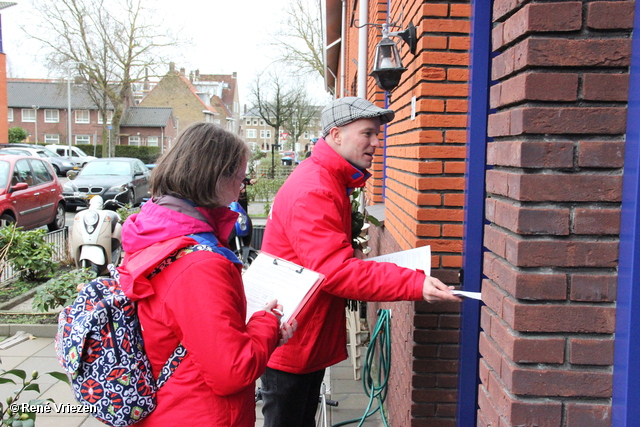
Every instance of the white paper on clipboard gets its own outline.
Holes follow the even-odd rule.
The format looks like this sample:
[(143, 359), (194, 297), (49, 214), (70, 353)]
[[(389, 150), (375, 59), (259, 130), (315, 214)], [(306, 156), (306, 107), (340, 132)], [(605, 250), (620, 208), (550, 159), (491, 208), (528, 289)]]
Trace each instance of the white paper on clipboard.
[(261, 252), (244, 273), (243, 279), (247, 304), (247, 323), (252, 314), (263, 309), (265, 304), (275, 299), (283, 306), (283, 322), (287, 322), (299, 312), (317, 289), (324, 278), (322, 274)]
[(365, 259), (365, 261), (388, 262), (394, 263), (399, 266), (416, 270), (422, 270), (426, 275), (430, 275), (430, 265), (431, 259), (430, 246), (425, 246), (421, 247)]

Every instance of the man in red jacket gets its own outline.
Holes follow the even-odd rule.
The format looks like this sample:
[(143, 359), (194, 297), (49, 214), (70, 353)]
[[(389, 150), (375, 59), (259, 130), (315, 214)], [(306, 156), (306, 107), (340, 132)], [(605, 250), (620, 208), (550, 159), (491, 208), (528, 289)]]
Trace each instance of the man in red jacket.
[(369, 301), (460, 301), (447, 286), (437, 279), (416, 271), (399, 267), (390, 263), (368, 262), (355, 258), (351, 242), (351, 206), (349, 195), (354, 188), (363, 187), (370, 174), (365, 170), (371, 166), (376, 148), (380, 146), (378, 136), (381, 125), (389, 122), (395, 117), (392, 110), (380, 108), (362, 98), (346, 97), (335, 100), (323, 110), (321, 118), (324, 138), (317, 141), (312, 155), (298, 166), (280, 189), (273, 203), (262, 244), (263, 251), (324, 274), (326, 278), (320, 289), (297, 318), (299, 326), (295, 336), (271, 355), (266, 373), (262, 377), (264, 427), (300, 427), (315, 426), (315, 417), (322, 380), (326, 368), (347, 358), (345, 308), (346, 299)]

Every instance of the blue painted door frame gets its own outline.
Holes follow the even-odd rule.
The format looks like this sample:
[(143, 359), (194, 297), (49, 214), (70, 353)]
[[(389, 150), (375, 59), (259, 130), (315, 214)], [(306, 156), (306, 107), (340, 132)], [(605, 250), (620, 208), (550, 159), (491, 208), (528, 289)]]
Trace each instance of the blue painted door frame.
[(628, 106), (623, 185), (617, 297), (615, 348), (612, 409), (612, 425), (618, 427), (640, 427), (640, 358), (640, 291), (633, 288), (640, 286), (640, 213), (639, 209), (640, 197), (640, 47), (640, 2), (636, 2), (635, 10)]
[[(489, 113), (489, 99), (491, 60), (492, 1), (480, 0), (473, 0), (471, 18), (471, 53), (469, 95), (469, 119), (467, 133), (465, 212), (462, 286), (464, 290), (478, 292), (481, 288), (482, 274), (485, 189), (486, 150), (488, 140), (487, 133), (487, 120)], [(462, 304), (457, 412), (457, 426), (476, 426), (478, 381), (480, 312), (481, 303), (476, 300), (465, 300)]]

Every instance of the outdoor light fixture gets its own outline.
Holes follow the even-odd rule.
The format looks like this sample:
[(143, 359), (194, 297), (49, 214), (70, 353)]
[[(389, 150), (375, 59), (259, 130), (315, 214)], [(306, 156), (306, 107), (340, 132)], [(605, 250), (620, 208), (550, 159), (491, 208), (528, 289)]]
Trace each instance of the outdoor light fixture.
[(397, 87), (400, 81), (401, 76), (406, 69), (403, 67), (399, 51), (397, 45), (390, 37), (401, 37), (409, 46), (410, 52), (415, 55), (417, 43), (417, 35), (415, 26), (411, 22), (406, 30), (399, 32), (389, 32), (390, 24), (384, 23), (382, 26), (382, 39), (376, 47), (375, 60), (372, 71), (369, 75), (374, 77), (378, 86), (385, 91), (390, 91)]

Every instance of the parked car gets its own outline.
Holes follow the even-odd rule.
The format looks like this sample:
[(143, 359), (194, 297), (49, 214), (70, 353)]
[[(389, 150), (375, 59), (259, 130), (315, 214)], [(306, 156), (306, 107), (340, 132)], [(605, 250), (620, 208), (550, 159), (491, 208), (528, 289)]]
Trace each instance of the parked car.
[(49, 150), (42, 146), (34, 144), (22, 144), (15, 143), (11, 144), (0, 144), (0, 154), (5, 154), (28, 155), (37, 157), (48, 158), (52, 165), (57, 176), (65, 176), (68, 171), (80, 169), (80, 164), (69, 159), (63, 157), (54, 152)]
[(52, 144), (44, 146), (48, 149), (55, 152), (59, 155), (73, 160), (80, 163), (80, 167), (84, 167), (88, 162), (96, 159), (96, 157), (88, 155), (79, 148), (75, 146), (61, 145)]
[(62, 195), (62, 186), (53, 170), (51, 163), (44, 159), (31, 156), (13, 155), (0, 155), (0, 221), (3, 226), (9, 223), (13, 223), (25, 229), (30, 229), (46, 225), (50, 231), (61, 229), (65, 224), (65, 201)]
[(283, 165), (288, 165), (299, 164), (299, 160), (298, 157), (297, 152), (293, 151), (284, 151), (281, 153), (282, 157), (282, 161)]
[(117, 194), (122, 193), (117, 200), (132, 206), (138, 205), (149, 196), (150, 187), (149, 183), (150, 171), (141, 160), (134, 158), (117, 157), (115, 158), (102, 158), (90, 161), (85, 166), (77, 175), (73, 173), (69, 174), (70, 181), (64, 185), (63, 192), (68, 210), (72, 211), (79, 207), (87, 207), (90, 199), (99, 194), (104, 200), (113, 199)]

